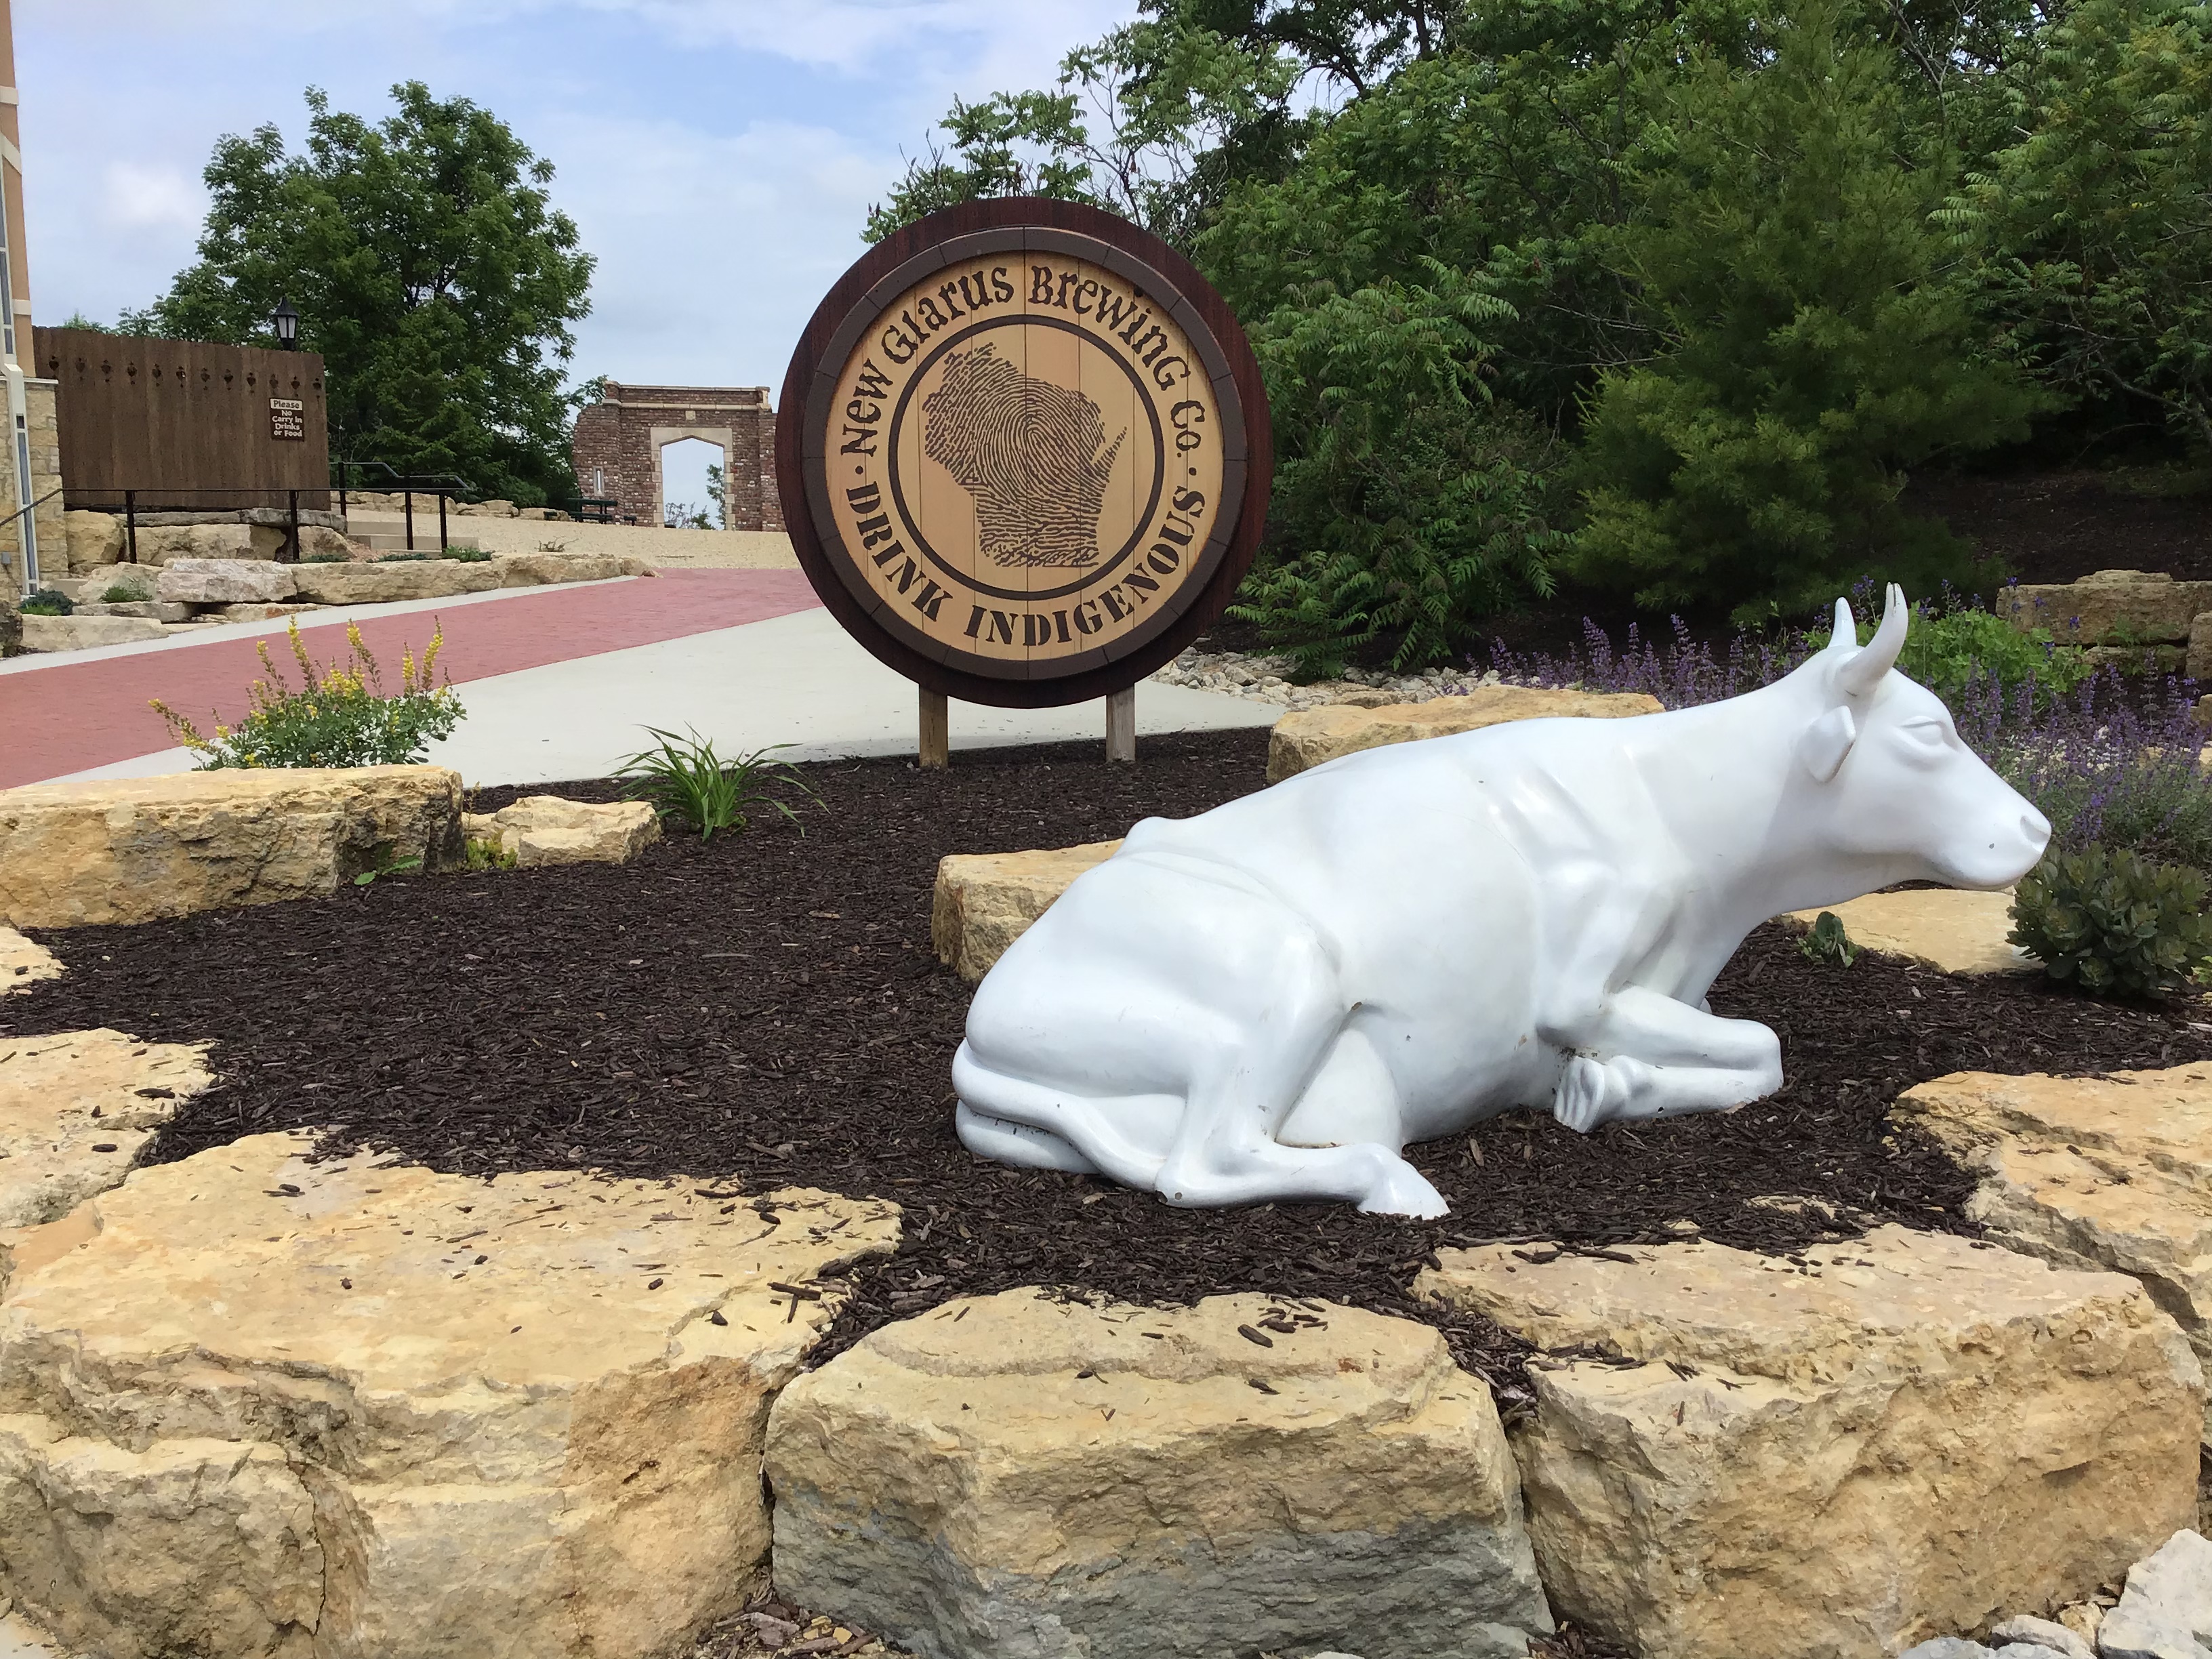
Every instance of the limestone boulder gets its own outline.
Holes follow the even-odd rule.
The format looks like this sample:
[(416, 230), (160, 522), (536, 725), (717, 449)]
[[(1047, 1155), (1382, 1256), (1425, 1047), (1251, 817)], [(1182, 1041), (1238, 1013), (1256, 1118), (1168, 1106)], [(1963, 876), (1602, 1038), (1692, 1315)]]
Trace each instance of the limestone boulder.
[(27, 651), (61, 652), (163, 638), (163, 623), (150, 617), (83, 614), (55, 617), (30, 614), (21, 617), (23, 646)]
[(172, 559), (161, 569), (157, 589), (160, 599), (206, 605), (252, 602), (270, 603), (290, 599), (294, 590), (293, 568), (265, 561)]
[(180, 559), (236, 561), (274, 558), (283, 540), (283, 532), (246, 524), (214, 523), (138, 526), (137, 532), (137, 563), (159, 567)]
[(658, 816), (646, 802), (580, 803), (550, 796), (525, 797), (495, 814), (465, 814), (464, 831), (470, 838), (494, 842), (520, 867), (594, 862), (628, 864), (661, 836)]
[(211, 1086), (203, 1045), (149, 1044), (114, 1030), (100, 1029), (31, 1037), (0, 1038), (0, 1230), (30, 1227), (57, 1220), (85, 1199), (119, 1184), (157, 1131), (185, 1100)]
[(854, 1621), (931, 1659), (1138, 1659), (1345, 1649), (1373, 1659), (1444, 1659), (1524, 1653), (1528, 1634), (1552, 1628), (1522, 1524), (1517, 1475), (1486, 1386), (1458, 1369), (1433, 1328), (1337, 1306), (1221, 1296), (1181, 1311), (1066, 1302), (1024, 1289), (957, 1302), (879, 1330), (784, 1389), (769, 1414), (766, 1465), (775, 1495), (775, 1577), (780, 1591), (804, 1606)]
[(2206, 1651), (2205, 1638), (2212, 1635), (2212, 1544), (2193, 1529), (2183, 1529), (2128, 1572), (2124, 1593), (2099, 1628), (2100, 1650), (2105, 1659), (2197, 1659)]
[(125, 556), (125, 538), (124, 522), (114, 515), (102, 512), (70, 511), (64, 517), (67, 567), (70, 574), (82, 574), (104, 566), (115, 564)]
[[(1966, 975), (2037, 970), (2039, 963), (2010, 943), (2012, 890), (1988, 892), (1929, 889), (1869, 895), (1824, 908), (1836, 914), (1853, 945), (1880, 954), (1900, 957), (1946, 974)], [(1790, 913), (1788, 921), (1809, 930), (1822, 912), (1814, 909)]]
[(59, 977), (63, 970), (60, 962), (47, 950), (9, 927), (0, 927), (0, 997), (27, 989), (43, 980)]
[(1271, 784), (1351, 753), (1399, 743), (1458, 733), (1513, 721), (1542, 718), (1625, 718), (1662, 711), (1658, 700), (1642, 693), (1598, 693), (1499, 685), (1418, 703), (1364, 708), (1337, 704), (1291, 712), (1277, 721), (1271, 732), (1267, 775)]
[(896, 1208), (798, 1188), (742, 1199), (712, 1182), (611, 1181), (570, 1171), (466, 1179), (357, 1156), (315, 1163), (308, 1137), (261, 1134), (132, 1176), (21, 1245), (0, 1329), (0, 1588), (69, 1641), (118, 1659), (189, 1653), (315, 1659), (645, 1659), (739, 1605), (761, 1579), (769, 1540), (760, 1448), (769, 1399), (795, 1372), (840, 1303), (831, 1274), (896, 1244)]
[(623, 558), (606, 552), (555, 552), (542, 550), (501, 555), (489, 561), (503, 588), (607, 580), (626, 574)]
[[(2100, 1079), (1958, 1073), (1916, 1086), (1899, 1098), (1893, 1115), (1933, 1134), (1980, 1177), (1966, 1213), (2007, 1248), (2069, 1268), (2124, 1273), (2142, 1284), (2156, 1303), (2179, 1322), (2203, 1362), (2212, 1367), (2212, 1066), (2200, 1063), (2161, 1070), (2114, 1073)], [(2212, 1419), (2206, 1419), (2205, 1441), (2212, 1448)]]
[(2195, 617), (2212, 609), (2212, 581), (2177, 581), (2166, 574), (2110, 569), (2063, 585), (2019, 584), (1998, 591), (1995, 611), (2023, 631), (2045, 627), (2058, 643), (2081, 645), (2172, 645), (2189, 641)]
[(14, 595), (0, 592), (0, 659), (18, 655), (23, 651), (23, 623)]
[(489, 563), (434, 560), (303, 564), (293, 567), (296, 597), (325, 605), (383, 603), (419, 599), (439, 598), (488, 591), (500, 585)]
[(1619, 1354), (1621, 1364), (1577, 1356), (1532, 1366), (1535, 1412), (1515, 1433), (1536, 1553), (1557, 1612), (1647, 1659), (1861, 1659), (2084, 1596), (2193, 1517), (2203, 1373), (2181, 1333), (2132, 1279), (2069, 1270), (1954, 1236), (1915, 1234), (1893, 1225), (1785, 1261), (1698, 1242), (1587, 1255), (1506, 1244), (1443, 1252), (1418, 1289), (1491, 1318), (1540, 1347)]
[(350, 558), (355, 551), (355, 544), (340, 531), (327, 526), (301, 526), (300, 532), (300, 556), (302, 559), (314, 557)]
[(940, 860), (933, 895), (932, 939), (939, 957), (971, 984), (978, 982), (1011, 945), (1085, 871), (1109, 858), (1121, 844), (1119, 840), (1064, 848), (993, 854), (952, 854)]
[(296, 602), (276, 603), (245, 602), (225, 604), (216, 607), (213, 613), (227, 622), (271, 620), (317, 611), (324, 607), (313, 604)]
[(83, 581), (82, 595), (85, 601), (97, 603), (108, 602), (106, 596), (112, 592), (119, 596), (116, 603), (155, 600), (158, 592), (161, 568), (145, 564), (118, 563), (100, 569)]
[(328, 895), (361, 872), (416, 858), (430, 872), (461, 860), (459, 774), (437, 766), (340, 769), (219, 769), (154, 777), (34, 785), (0, 792), (0, 920), (21, 927), (134, 922), (208, 909)]
[(100, 601), (79, 605), (72, 614), (78, 616), (106, 616), (136, 617), (171, 624), (188, 620), (192, 615), (191, 607), (184, 602), (154, 599), (128, 599), (111, 602)]

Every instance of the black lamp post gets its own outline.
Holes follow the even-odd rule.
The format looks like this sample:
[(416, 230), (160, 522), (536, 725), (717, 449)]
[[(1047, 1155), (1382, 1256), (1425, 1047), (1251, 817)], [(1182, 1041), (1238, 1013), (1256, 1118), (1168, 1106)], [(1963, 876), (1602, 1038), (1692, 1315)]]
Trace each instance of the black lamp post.
[(271, 320), (280, 347), (288, 350), (295, 349), (300, 315), (286, 298), (282, 298), (272, 315)]

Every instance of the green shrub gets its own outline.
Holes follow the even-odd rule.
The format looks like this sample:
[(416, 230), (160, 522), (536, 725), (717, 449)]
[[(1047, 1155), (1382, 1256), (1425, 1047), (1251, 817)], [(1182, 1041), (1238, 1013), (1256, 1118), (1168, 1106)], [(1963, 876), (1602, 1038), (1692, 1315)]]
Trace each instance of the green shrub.
[(416, 550), (386, 554), (380, 556), (376, 562), (422, 562), (432, 560), (440, 556), (429, 551)]
[[(2035, 705), (2045, 708), (2051, 698), (2072, 691), (2095, 672), (2084, 650), (2055, 645), (2047, 629), (2022, 633), (2007, 621), (1978, 606), (1959, 605), (1940, 614), (1925, 605), (1918, 607), (1897, 665), (1899, 670), (1954, 706), (1976, 681), (2010, 700), (2031, 685)], [(1861, 623), (1861, 643), (1871, 639), (1875, 622)]]
[(1850, 939), (1841, 919), (1832, 911), (1822, 910), (1799, 945), (1800, 952), (1808, 959), (1848, 969), (1856, 960), (1859, 951)]
[(42, 616), (66, 616), (73, 613), (74, 605), (67, 597), (56, 590), (43, 588), (34, 591), (21, 601), (18, 608), (20, 614)]
[(1232, 616), (1258, 623), (1269, 643), (1291, 653), (1301, 678), (1337, 673), (1348, 654), (1388, 635), (1394, 669), (1419, 668), (1464, 653), (1492, 614), (1552, 589), (1548, 562), (1562, 538), (1545, 518), (1549, 436), (1531, 416), (1492, 399), (1481, 373), (1492, 352), (1483, 332), (1512, 316), (1511, 307), (1475, 283), (1432, 260), (1426, 287), (1384, 282), (1342, 296), (1321, 285), (1264, 321), (1254, 337), (1270, 397), (1277, 462), (1268, 519), (1273, 554), (1246, 581)]
[(349, 562), (350, 555), (331, 552), (304, 555), (298, 562), (321, 564), (321, 563)]
[(106, 588), (100, 595), (100, 602), (106, 604), (137, 603), (146, 598), (139, 588), (122, 584), (116, 584)]
[(452, 547), (446, 550), (445, 557), (456, 562), (489, 562), (493, 556), (489, 550)]
[(718, 756), (712, 742), (694, 732), (685, 739), (654, 727), (646, 728), (659, 743), (626, 759), (615, 775), (629, 780), (625, 795), (651, 802), (659, 817), (682, 819), (699, 830), (702, 842), (720, 830), (741, 833), (748, 825), (747, 808), (765, 804), (797, 823), (797, 816), (787, 804), (768, 794), (763, 786), (772, 778), (812, 797), (815, 793), (794, 767), (767, 759), (773, 749), (761, 750), (726, 761)]
[(472, 837), (466, 841), (465, 849), (465, 868), (472, 872), (490, 870), (510, 870), (517, 866), (517, 854), (505, 850), (500, 839)]
[(2183, 990), (2212, 956), (2212, 921), (2203, 914), (2208, 885), (2202, 872), (2183, 866), (2148, 863), (2130, 852), (2109, 853), (2098, 844), (2079, 853), (2050, 855), (2018, 886), (2010, 940), (2039, 957), (2051, 978), (2075, 984), (2092, 995), (2147, 1000)]
[(1819, 605), (1862, 574), (1925, 586), (1971, 568), (1972, 550), (1938, 521), (1912, 517), (1899, 505), (1905, 468), (2027, 435), (2027, 417), (2052, 404), (2004, 354), (1952, 272), (1957, 252), (1929, 216), (1944, 202), (1947, 173), (1938, 147), (1914, 125), (1896, 51), (1857, 32), (1841, 5), (1808, 0), (1777, 36), (1772, 62), (1743, 71), (1711, 57), (1692, 64), (1665, 101), (1672, 148), (1636, 185), (1643, 209), (1601, 240), (1638, 294), (1653, 349), (1603, 371), (1587, 404), (1580, 473), (1587, 514), (1570, 568), (1589, 583), (1631, 591), (1648, 608), (1729, 601), (1747, 623)]
[(401, 690), (392, 696), (383, 693), (378, 667), (356, 626), (347, 628), (349, 659), (322, 669), (312, 661), (295, 622), (288, 625), (291, 650), (302, 674), (299, 687), (289, 687), (270, 656), (265, 641), (256, 641), (257, 652), (270, 679), (253, 684), (251, 711), (234, 727), (216, 724), (210, 738), (157, 698), (151, 705), (169, 725), (173, 738), (198, 757), (199, 769), (284, 767), (345, 767), (421, 763), (429, 742), (448, 737), (465, 712), (450, 684), (434, 684), (435, 661), (442, 646), (442, 630), (435, 632), (419, 664), (410, 649), (403, 658)]

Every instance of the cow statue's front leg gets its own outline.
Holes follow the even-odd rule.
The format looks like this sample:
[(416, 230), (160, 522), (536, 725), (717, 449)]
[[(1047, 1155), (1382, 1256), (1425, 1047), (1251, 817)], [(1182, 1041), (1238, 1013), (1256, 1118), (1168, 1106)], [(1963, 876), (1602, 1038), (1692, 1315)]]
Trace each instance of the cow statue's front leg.
[(1614, 993), (1586, 1026), (1553, 1037), (1570, 1052), (1553, 1097), (1553, 1112), (1560, 1123), (1584, 1133), (1608, 1121), (1675, 1115), (1688, 1112), (1731, 1109), (1773, 1092), (1782, 1083), (1779, 1041), (1770, 1029), (1755, 1021), (1723, 1018), (1646, 988), (1631, 987)]

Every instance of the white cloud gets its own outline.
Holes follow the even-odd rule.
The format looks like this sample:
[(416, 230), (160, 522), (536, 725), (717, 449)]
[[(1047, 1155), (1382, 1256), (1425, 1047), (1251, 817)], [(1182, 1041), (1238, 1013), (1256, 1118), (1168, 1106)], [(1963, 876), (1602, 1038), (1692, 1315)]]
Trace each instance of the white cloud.
[(208, 195), (199, 178), (178, 167), (118, 160), (109, 161), (103, 170), (102, 216), (108, 224), (123, 230), (195, 228), (205, 213)]
[(779, 385), (791, 346), (820, 296), (864, 248), (857, 235), (868, 204), (884, 191), (886, 161), (830, 129), (763, 122), (731, 138), (714, 136), (672, 122), (641, 123), (598, 118), (556, 124), (555, 144), (564, 159), (559, 195), (600, 264), (593, 284), (595, 312), (579, 329), (579, 374), (605, 373), (618, 380), (702, 384)]

